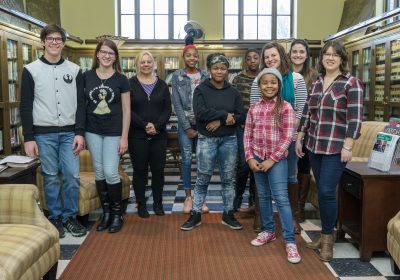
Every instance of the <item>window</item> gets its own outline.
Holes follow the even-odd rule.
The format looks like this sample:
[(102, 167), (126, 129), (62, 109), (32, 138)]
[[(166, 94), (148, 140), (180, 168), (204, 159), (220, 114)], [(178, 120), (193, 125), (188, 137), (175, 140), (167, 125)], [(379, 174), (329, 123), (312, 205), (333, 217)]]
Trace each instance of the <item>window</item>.
[(234, 39), (253, 40), (264, 39), (268, 40), (273, 39), (283, 39), (293, 37), (292, 18), (293, 4), (294, 0), (224, 0), (224, 39)]
[(188, 0), (119, 0), (120, 23), (119, 34), (126, 37), (133, 39), (183, 39), (186, 34), (183, 28), (188, 19)]
[[(386, 0), (385, 11), (388, 12), (397, 8), (400, 7), (400, 0)], [(395, 21), (398, 21), (399, 19), (398, 15), (397, 17), (391, 18), (389, 18), (386, 22), (386, 24), (389, 24)]]

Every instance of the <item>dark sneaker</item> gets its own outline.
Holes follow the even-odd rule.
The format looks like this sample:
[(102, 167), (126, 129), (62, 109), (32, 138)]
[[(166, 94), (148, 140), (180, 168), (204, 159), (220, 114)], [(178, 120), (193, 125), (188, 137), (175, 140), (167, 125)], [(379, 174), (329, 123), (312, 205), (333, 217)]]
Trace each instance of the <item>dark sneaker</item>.
[(63, 224), (64, 228), (69, 232), (75, 237), (80, 237), (86, 235), (87, 230), (86, 229), (86, 228), (79, 223), (76, 219), (77, 218), (69, 217)]
[(49, 221), (55, 226), (59, 233), (59, 238), (64, 238), (65, 236), (65, 232), (62, 222), (60, 218), (56, 218), (54, 219), (50, 219)]
[(229, 213), (224, 212), (222, 218), (222, 224), (226, 225), (232, 229), (237, 230), (239, 230), (243, 228), (243, 226), (238, 222), (234, 216), (233, 211), (232, 209), (231, 211), (227, 212)]
[(192, 211), (191, 210), (189, 219), (179, 228), (182, 230), (187, 231), (191, 230), (200, 225), (201, 225), (201, 213), (199, 212)]

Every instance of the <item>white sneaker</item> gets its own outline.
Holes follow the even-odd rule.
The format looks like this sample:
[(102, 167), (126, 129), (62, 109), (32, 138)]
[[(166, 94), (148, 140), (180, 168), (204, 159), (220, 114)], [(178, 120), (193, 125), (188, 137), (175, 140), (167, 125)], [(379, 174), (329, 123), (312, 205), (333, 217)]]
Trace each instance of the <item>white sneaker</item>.
[(292, 243), (288, 243), (287, 245), (286, 243), (287, 260), (291, 263), (295, 264), (300, 262), (301, 261), (301, 257), (298, 251), (296, 244)]

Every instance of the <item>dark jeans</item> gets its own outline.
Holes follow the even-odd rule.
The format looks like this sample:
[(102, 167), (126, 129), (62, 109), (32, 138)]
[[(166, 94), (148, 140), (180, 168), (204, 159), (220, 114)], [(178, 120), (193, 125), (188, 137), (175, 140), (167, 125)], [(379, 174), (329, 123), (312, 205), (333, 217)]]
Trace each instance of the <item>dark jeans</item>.
[(129, 146), (129, 152), (134, 172), (133, 175), (133, 186), (135, 193), (137, 203), (145, 203), (145, 189), (148, 170), (148, 166), (150, 166), (152, 177), (151, 183), (153, 198), (155, 204), (162, 204), (162, 195), (165, 177), (164, 176), (164, 169), (166, 161), (166, 151), (167, 139), (154, 139), (150, 140), (146, 139), (139, 139), (129, 138), (128, 142)]
[(238, 126), (237, 131), (237, 135), (238, 157), (237, 164), (236, 179), (235, 192), (237, 197), (242, 197), (245, 191), (246, 186), (249, 175), (250, 177), (250, 187), (249, 191), (250, 193), (251, 199), (255, 200), (255, 183), (253, 173), (250, 169), (247, 163), (245, 158), (244, 143), (244, 128)]
[(317, 184), (319, 201), (319, 207), (321, 220), (322, 234), (332, 234), (334, 229), (337, 217), (337, 198), (336, 189), (346, 165), (346, 163), (340, 162), (341, 154), (326, 155), (318, 154), (308, 151), (309, 158), (315, 179)]

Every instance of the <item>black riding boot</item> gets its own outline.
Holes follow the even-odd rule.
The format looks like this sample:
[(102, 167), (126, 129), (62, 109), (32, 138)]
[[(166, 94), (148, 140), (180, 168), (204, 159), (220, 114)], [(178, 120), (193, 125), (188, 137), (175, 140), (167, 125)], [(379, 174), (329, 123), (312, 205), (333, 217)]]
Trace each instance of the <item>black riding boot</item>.
[(111, 216), (111, 223), (108, 230), (110, 233), (114, 233), (120, 231), (123, 225), (122, 208), (122, 182), (118, 182), (120, 183), (112, 184), (108, 184), (108, 191), (110, 200)]
[(105, 180), (100, 180), (102, 181), (95, 181), (96, 185), (96, 187), (99, 197), (103, 211), (102, 219), (96, 229), (98, 231), (102, 231), (108, 228), (110, 224), (111, 220), (110, 219), (110, 202), (108, 193), (107, 189), (107, 185)]

